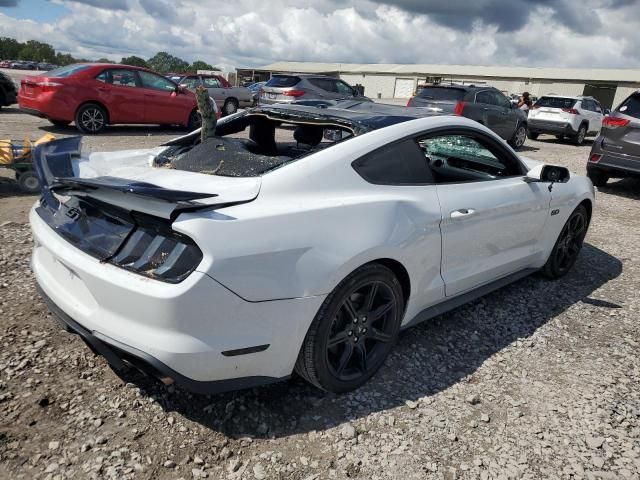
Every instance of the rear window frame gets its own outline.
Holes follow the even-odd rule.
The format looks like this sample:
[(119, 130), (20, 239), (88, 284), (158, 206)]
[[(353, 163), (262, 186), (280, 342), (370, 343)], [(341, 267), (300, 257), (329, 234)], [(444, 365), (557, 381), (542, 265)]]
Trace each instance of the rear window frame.
[[(534, 105), (538, 107), (545, 108), (550, 108), (569, 109), (574, 108), (580, 100), (575, 98), (567, 97), (559, 97), (543, 96), (538, 99)], [(539, 103), (546, 99), (547, 100), (559, 101), (557, 102), (564, 101), (571, 101), (571, 105), (546, 105)]]
[[(63, 66), (46, 72), (46, 77), (57, 78), (67, 78), (73, 75), (84, 71), (90, 69), (93, 65), (85, 64), (75, 64), (71, 65)], [(53, 73), (55, 72), (59, 72), (62, 71), (63, 75)]]
[[(302, 81), (301, 77), (293, 75), (273, 75), (267, 82), (263, 87), (274, 88), (291, 88), (295, 86)], [(295, 83), (283, 85), (270, 85), (271, 82), (277, 79), (296, 79)]]
[[(467, 94), (467, 90), (462, 88), (450, 87), (429, 86), (419, 87), (421, 88), (419, 92), (417, 92), (416, 97), (421, 98), (425, 100), (442, 101), (463, 101)], [(424, 96), (424, 92), (428, 90), (443, 92), (458, 92), (460, 95), (456, 98), (429, 98)]]

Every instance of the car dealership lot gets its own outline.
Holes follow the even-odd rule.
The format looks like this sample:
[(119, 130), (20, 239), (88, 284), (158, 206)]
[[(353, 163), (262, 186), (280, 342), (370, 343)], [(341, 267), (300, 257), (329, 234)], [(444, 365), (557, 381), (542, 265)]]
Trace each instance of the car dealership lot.
[[(93, 477), (134, 478), (363, 478), (571, 478), (636, 478), (640, 467), (640, 328), (637, 324), (640, 280), (640, 220), (637, 203), (640, 199), (640, 180), (613, 181), (598, 192), (592, 225), (577, 265), (567, 277), (553, 283), (535, 275), (435, 320), (404, 332), (382, 371), (360, 390), (344, 396), (325, 395), (298, 380), (269, 387), (208, 397), (195, 396), (134, 375), (123, 380), (114, 375), (102, 358), (94, 357), (79, 339), (58, 330), (36, 293), (29, 269), (30, 241), (25, 212), (36, 197), (20, 196), (12, 181), (0, 177), (0, 233), (3, 243), (0, 265), (2, 301), (0, 339), (0, 478)], [(156, 127), (108, 127), (104, 134), (84, 138), (84, 147), (93, 151), (152, 147), (184, 132)], [(542, 135), (538, 141), (527, 140), (521, 155), (563, 165), (583, 175), (591, 141), (579, 147)], [(60, 137), (78, 134), (73, 127), (59, 128), (10, 108), (0, 112), (0, 138), (37, 138), (47, 132)]]

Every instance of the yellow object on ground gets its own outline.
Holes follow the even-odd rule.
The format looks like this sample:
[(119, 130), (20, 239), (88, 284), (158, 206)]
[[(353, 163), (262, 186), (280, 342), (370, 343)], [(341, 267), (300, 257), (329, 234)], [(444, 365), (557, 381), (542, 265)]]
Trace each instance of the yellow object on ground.
[(10, 139), (0, 139), (0, 165), (8, 165), (16, 162), (25, 161), (30, 161), (32, 148), (44, 143), (46, 143), (56, 139), (52, 134), (47, 133), (41, 137), (33, 144), (27, 136), (20, 146), (19, 141), (13, 141)]

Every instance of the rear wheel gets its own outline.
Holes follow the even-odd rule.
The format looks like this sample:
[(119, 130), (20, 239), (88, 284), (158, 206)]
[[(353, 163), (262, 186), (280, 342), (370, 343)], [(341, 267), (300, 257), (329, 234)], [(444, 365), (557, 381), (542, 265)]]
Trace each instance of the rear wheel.
[(535, 140), (539, 137), (539, 133), (535, 132), (530, 132), (529, 130), (528, 135), (528, 137), (533, 140)]
[(197, 109), (194, 109), (191, 113), (189, 118), (187, 127), (189, 131), (192, 131), (197, 129), (201, 127), (202, 125), (202, 119), (201, 115)]
[(543, 274), (549, 278), (554, 279), (560, 278), (568, 273), (576, 261), (582, 247), (584, 239), (586, 235), (589, 221), (587, 211), (583, 205), (579, 205), (573, 212), (565, 224), (559, 236), (548, 260), (543, 268)]
[(602, 187), (606, 185), (607, 181), (609, 180), (609, 176), (605, 173), (601, 171), (597, 170), (588, 170), (587, 175), (591, 180), (594, 186), (598, 187)]
[(233, 98), (228, 98), (225, 102), (223, 106), (223, 114), (226, 115), (230, 115), (234, 113), (238, 110), (239, 105), (237, 100)]
[(69, 121), (61, 120), (57, 120), (49, 119), (50, 123), (51, 123), (56, 126), (60, 127), (64, 127), (68, 126), (71, 122)]
[(574, 137), (573, 140), (576, 145), (582, 145), (585, 139), (587, 133), (587, 129), (585, 125), (581, 125), (577, 133)]
[(395, 275), (386, 267), (376, 264), (369, 264), (357, 270), (340, 283), (325, 300), (311, 325), (303, 344), (295, 367), (296, 372), (312, 384), (324, 390), (336, 393), (351, 391), (359, 387), (375, 374), (382, 365), (398, 336), (404, 305), (402, 289)]
[(36, 193), (40, 192), (41, 188), (40, 182), (35, 172), (30, 170), (19, 173), (17, 176), (17, 182), (19, 187), (23, 192), (28, 193)]
[(509, 142), (511, 146), (515, 149), (520, 149), (524, 144), (526, 140), (527, 134), (527, 129), (525, 125), (519, 125), (513, 135), (513, 136)]
[(96, 134), (103, 130), (107, 123), (107, 115), (105, 110), (100, 105), (94, 104), (87, 104), (79, 108), (76, 114), (75, 120), (76, 126), (81, 132), (89, 134)]

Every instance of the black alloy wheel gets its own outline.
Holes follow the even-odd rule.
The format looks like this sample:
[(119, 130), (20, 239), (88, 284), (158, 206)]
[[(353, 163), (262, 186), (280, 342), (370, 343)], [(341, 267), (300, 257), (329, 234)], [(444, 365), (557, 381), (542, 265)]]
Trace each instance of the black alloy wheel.
[(543, 272), (547, 277), (554, 278), (560, 278), (568, 273), (575, 263), (581, 250), (586, 235), (589, 222), (587, 211), (584, 206), (580, 205), (573, 212), (565, 224), (547, 262), (544, 267)]
[(309, 329), (296, 364), (296, 371), (311, 383), (325, 390), (337, 393), (350, 391), (365, 383), (383, 364), (397, 338), (404, 307), (402, 288), (393, 273), (386, 267), (376, 264), (371, 264), (363, 267), (346, 278), (326, 299)]

